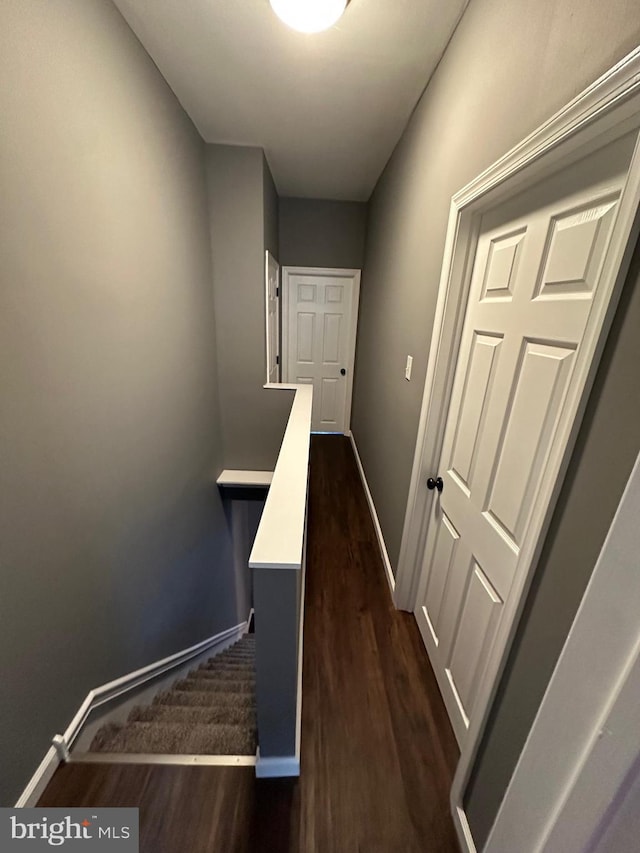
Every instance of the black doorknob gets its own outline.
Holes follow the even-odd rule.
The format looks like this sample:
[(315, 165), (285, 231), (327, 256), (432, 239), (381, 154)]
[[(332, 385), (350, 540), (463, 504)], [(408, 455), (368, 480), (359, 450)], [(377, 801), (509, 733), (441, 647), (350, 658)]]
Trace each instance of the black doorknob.
[(341, 368), (340, 373), (343, 376), (347, 375), (346, 374), (346, 370), (345, 368)]
[(444, 484), (442, 478), (438, 476), (435, 480), (433, 477), (430, 477), (427, 482), (427, 488), (430, 490), (437, 489), (438, 492), (442, 492)]

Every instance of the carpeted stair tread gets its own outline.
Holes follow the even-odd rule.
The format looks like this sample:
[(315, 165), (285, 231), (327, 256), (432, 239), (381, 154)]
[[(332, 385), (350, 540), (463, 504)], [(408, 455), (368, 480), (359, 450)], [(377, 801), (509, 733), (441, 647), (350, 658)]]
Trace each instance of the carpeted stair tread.
[(245, 725), (251, 727), (256, 727), (256, 715), (255, 708), (246, 708), (231, 706), (193, 707), (158, 705), (151, 706), (135, 708), (129, 715), (128, 722), (154, 722), (213, 724), (236, 725)]
[(218, 679), (222, 681), (232, 681), (245, 682), (253, 684), (255, 681), (255, 675), (253, 670), (220, 669), (200, 669), (190, 672), (187, 677), (188, 679), (200, 678), (208, 680), (213, 680)]
[(147, 722), (131, 722), (114, 732), (108, 737), (104, 737), (99, 748), (92, 750), (112, 753), (229, 755), (254, 754), (256, 747), (254, 731), (233, 725)]
[(203, 672), (221, 672), (235, 674), (238, 680), (248, 679), (252, 681), (255, 677), (255, 667), (252, 665), (239, 667), (235, 665), (230, 666), (222, 664), (210, 664), (208, 665), (203, 665), (196, 669), (190, 670), (189, 675), (193, 675)]
[(117, 723), (107, 723), (101, 727), (94, 737), (90, 746), (89, 751), (94, 752), (108, 751), (103, 747), (109, 742), (120, 732), (123, 727), (123, 724)]
[(231, 681), (205, 678), (192, 678), (188, 677), (178, 681), (174, 685), (174, 689), (181, 692), (198, 691), (210, 691), (247, 694), (253, 694), (255, 690), (254, 684), (250, 681), (241, 681), (235, 680)]
[(170, 689), (159, 692), (148, 705), (134, 707), (126, 723), (108, 723), (100, 728), (90, 746), (90, 752), (139, 754), (212, 755), (254, 755), (256, 747), (255, 662), (255, 635), (243, 638), (176, 681)]
[(253, 669), (255, 666), (255, 658), (253, 655), (246, 658), (212, 658), (201, 664), (199, 668), (209, 668), (213, 667), (243, 669)]
[(255, 645), (252, 643), (240, 645), (236, 643), (236, 646), (229, 646), (223, 651), (218, 653), (220, 657), (241, 657), (252, 654), (256, 649)]
[(202, 669), (217, 670), (229, 672), (255, 672), (255, 665), (252, 658), (251, 663), (234, 663), (232, 660), (227, 663), (224, 661), (218, 661), (214, 659), (200, 664), (197, 671)]
[(202, 667), (217, 666), (223, 667), (225, 666), (250, 669), (255, 667), (255, 657), (253, 656), (228, 658), (212, 659), (201, 665)]
[(246, 664), (254, 662), (255, 656), (253, 652), (240, 653), (228, 654), (224, 653), (218, 657), (210, 659), (212, 661), (216, 660), (216, 661), (228, 663), (242, 663)]
[(255, 696), (251, 694), (217, 693), (209, 691), (182, 691), (172, 690), (159, 694), (153, 699), (152, 704), (192, 707), (212, 707), (216, 705), (231, 705), (237, 707), (255, 707)]

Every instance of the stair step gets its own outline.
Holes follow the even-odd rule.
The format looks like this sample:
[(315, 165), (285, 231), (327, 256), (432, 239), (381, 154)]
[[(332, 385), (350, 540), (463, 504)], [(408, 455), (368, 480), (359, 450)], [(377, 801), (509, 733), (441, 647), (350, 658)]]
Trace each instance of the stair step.
[(255, 677), (253, 670), (249, 670), (223, 669), (217, 668), (213, 669), (201, 668), (188, 673), (187, 678), (203, 678), (208, 680), (215, 679), (222, 681), (238, 681), (254, 683)]
[(255, 695), (247, 693), (242, 694), (236, 693), (218, 693), (210, 691), (184, 691), (172, 690), (156, 695), (152, 701), (152, 705), (167, 705), (189, 707), (210, 707), (228, 705), (240, 708), (255, 708)]
[(251, 674), (255, 671), (255, 658), (245, 660), (231, 659), (223, 659), (207, 661), (197, 668), (216, 668), (214, 667), (233, 669), (245, 671)]
[(253, 665), (227, 664), (215, 662), (207, 662), (199, 666), (197, 670), (191, 670), (191, 672), (223, 672), (236, 673), (241, 678), (246, 676), (253, 678), (255, 675), (255, 668)]
[(232, 706), (217, 705), (210, 707), (191, 707), (164, 705), (157, 704), (146, 707), (138, 707), (133, 709), (128, 718), (128, 722), (145, 722), (186, 723), (240, 725), (252, 728), (256, 727), (256, 715), (255, 708), (247, 708)]
[(245, 636), (175, 682), (171, 688), (156, 695), (149, 705), (134, 707), (126, 723), (108, 723), (97, 732), (90, 747), (90, 752), (171, 755), (255, 755), (256, 746), (255, 655), (255, 636)]
[(255, 653), (248, 654), (240, 653), (229, 653), (223, 652), (222, 654), (212, 657), (205, 661), (207, 663), (211, 663), (218, 662), (226, 664), (239, 665), (255, 665)]
[(186, 678), (176, 682), (172, 688), (177, 691), (213, 691), (221, 693), (230, 693), (253, 694), (255, 690), (255, 683), (251, 680), (242, 681), (236, 680), (230, 681), (224, 680), (205, 678)]
[(255, 737), (252, 731), (231, 725), (212, 724), (208, 725), (187, 723), (133, 722), (106, 733), (98, 742), (98, 734), (92, 745), (92, 751), (101, 752), (119, 753), (230, 755), (248, 755), (255, 754), (256, 748)]

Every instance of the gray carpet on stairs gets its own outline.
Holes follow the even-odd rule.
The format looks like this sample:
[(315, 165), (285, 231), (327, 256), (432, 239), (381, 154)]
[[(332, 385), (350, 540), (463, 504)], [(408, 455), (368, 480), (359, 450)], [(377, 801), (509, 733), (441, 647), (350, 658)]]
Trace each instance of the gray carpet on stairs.
[(175, 682), (171, 689), (157, 694), (150, 705), (134, 707), (125, 723), (108, 723), (97, 732), (89, 748), (90, 752), (119, 753), (229, 755), (254, 755), (256, 750), (255, 667), (255, 635), (246, 635), (232, 646)]

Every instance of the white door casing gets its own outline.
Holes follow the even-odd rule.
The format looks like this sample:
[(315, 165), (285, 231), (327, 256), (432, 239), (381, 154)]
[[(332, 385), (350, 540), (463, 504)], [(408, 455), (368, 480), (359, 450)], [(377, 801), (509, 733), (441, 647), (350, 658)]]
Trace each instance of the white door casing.
[[(502, 200), (509, 198), (630, 131), (637, 130), (640, 122), (640, 47), (636, 49), (452, 197), (418, 433), (396, 578), (395, 605), (410, 611), (415, 605), (423, 559), (426, 524), (435, 495), (425, 488), (426, 479), (438, 470), (466, 303), (482, 214)], [(526, 594), (560, 490), (607, 333), (616, 308), (638, 228), (637, 212), (640, 201), (640, 156), (636, 147), (618, 205), (618, 211), (593, 308), (600, 318), (583, 337), (582, 348), (589, 356), (579, 367), (582, 381), (567, 394), (564, 405), (570, 415), (548, 456), (538, 502), (533, 509), (531, 526), (536, 529), (521, 549), (522, 570), (513, 582), (475, 699), (474, 714), (462, 749), (451, 792), (451, 808), (459, 841), (463, 850), (476, 851), (465, 813), (464, 795)]]
[(266, 330), (266, 357), (267, 383), (280, 383), (280, 302), (279, 298), (280, 276), (280, 268), (278, 263), (268, 250), (265, 253), (265, 308)]
[(283, 380), (289, 383), (312, 384), (314, 388), (313, 401), (312, 432), (345, 433), (349, 431), (360, 276), (360, 270), (283, 267)]
[(440, 464), (445, 490), (431, 508), (422, 575), (414, 610), (459, 742), (463, 745), (489, 653), (515, 576), (522, 568), (520, 555), (540, 489), (545, 460), (564, 423), (570, 416), (563, 404), (572, 386), (581, 380), (575, 365), (588, 356), (580, 346), (589, 324), (600, 320), (592, 310), (635, 139), (632, 133), (482, 216)]

